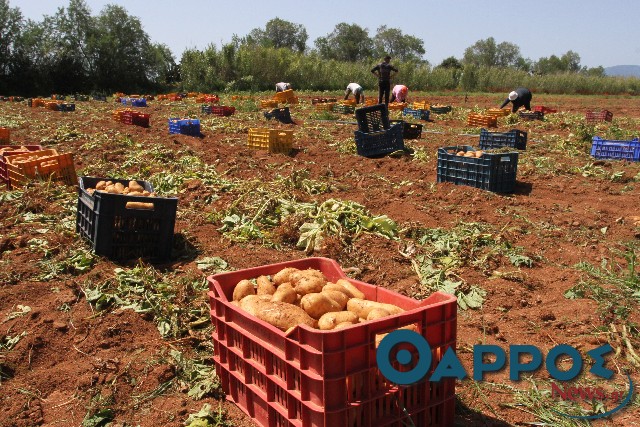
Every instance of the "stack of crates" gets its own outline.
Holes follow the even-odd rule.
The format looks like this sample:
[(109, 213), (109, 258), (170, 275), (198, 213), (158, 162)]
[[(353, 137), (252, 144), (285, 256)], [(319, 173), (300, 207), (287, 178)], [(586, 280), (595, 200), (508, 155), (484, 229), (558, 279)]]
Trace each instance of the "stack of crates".
[(480, 133), (479, 145), (481, 149), (495, 149), (505, 147), (509, 147), (525, 151), (527, 142), (527, 132), (521, 131), (513, 128), (511, 131), (503, 133), (495, 132), (490, 132), (483, 128)]
[(38, 150), (30, 151), (4, 156), (9, 184), (12, 188), (21, 187), (33, 180), (39, 179), (47, 181), (61, 182), (71, 186), (77, 184), (77, 177), (73, 160), (73, 155), (69, 153), (64, 154), (60, 154), (55, 150), (49, 149), (47, 150)]
[(624, 160), (636, 162), (640, 161), (640, 142), (637, 137), (632, 140), (606, 140), (596, 136), (592, 138), (591, 156), (597, 159), (607, 159)]
[(270, 99), (266, 100), (260, 100), (259, 103), (261, 109), (270, 108), (277, 108), (278, 106), (278, 101)]
[(412, 108), (416, 110), (429, 110), (430, 108), (430, 104), (426, 101), (419, 101), (413, 103)]
[(396, 110), (401, 111), (408, 107), (406, 106), (409, 105), (405, 102), (394, 102), (388, 104), (388, 110)]
[(192, 136), (200, 136), (200, 119), (182, 118), (168, 118), (169, 132), (171, 134), (180, 134)]
[(112, 116), (114, 120), (118, 121), (125, 124), (134, 125), (144, 127), (149, 127), (150, 115), (139, 112), (134, 110), (128, 109), (120, 109), (112, 112)]
[[(367, 427), (390, 426), (443, 427), (453, 425), (456, 402), (455, 379), (447, 378), (436, 382), (428, 381), (444, 356), (456, 348), (457, 301), (455, 296), (438, 291), (423, 300), (417, 300), (384, 288), (348, 278), (336, 261), (327, 258), (313, 257), (208, 276), (215, 372), (228, 399), (249, 415), (257, 426), (266, 427)], [(344, 328), (325, 331), (299, 325), (287, 333), (237, 307), (232, 298), (235, 285), (241, 280), (252, 280), (261, 275), (272, 276), (288, 266), (301, 270), (314, 269), (320, 271), (327, 281), (347, 280), (364, 294), (367, 300), (397, 305), (404, 310), (401, 314), (361, 323)], [(379, 368), (377, 355), (380, 338), (385, 334), (404, 327), (411, 327), (428, 343), (431, 353), (426, 356), (414, 347), (406, 350), (414, 361), (428, 358), (424, 379), (401, 387), (384, 376)]]
[(12, 188), (8, 173), (6, 157), (24, 154), (31, 152), (42, 150), (42, 145), (0, 145), (0, 184), (3, 183), (5, 184), (7, 189), (9, 190)]
[(272, 153), (282, 153), (287, 154), (292, 150), (293, 136), (293, 130), (272, 129), (264, 128), (250, 128), (248, 134), (247, 147), (255, 149), (265, 149)]
[(588, 123), (601, 122), (606, 121), (611, 122), (613, 117), (613, 113), (607, 110), (600, 111), (586, 111), (585, 118)]
[(451, 182), (457, 185), (465, 185), (494, 192), (511, 193), (515, 189), (518, 159), (518, 152), (498, 153), (491, 153), (483, 152), (480, 157), (464, 155), (470, 152), (478, 153), (470, 146), (451, 146), (438, 148), (437, 173), (437, 182)]
[(511, 114), (511, 110), (507, 108), (500, 109), (498, 108), (491, 108), (486, 111), (486, 115), (493, 116), (497, 118), (507, 116)]
[[(148, 258), (158, 261), (170, 259), (172, 249), (178, 198), (151, 197), (109, 193), (101, 191), (91, 191), (99, 181), (111, 181), (127, 187), (130, 180), (109, 178), (79, 177), (79, 183), (76, 223), (76, 231), (91, 244), (92, 248), (96, 254), (118, 260), (141, 258)], [(147, 181), (135, 181), (149, 193), (153, 193), (153, 187)]]
[(476, 113), (469, 113), (467, 120), (467, 126), (482, 127), (488, 128), (491, 127), (497, 127), (497, 120), (495, 116), (484, 115)]
[(404, 108), (402, 114), (405, 116), (410, 116), (420, 120), (423, 120), (428, 121), (430, 116), (430, 111), (427, 109), (420, 109)]
[(355, 110), (356, 119), (360, 130), (354, 131), (356, 146), (358, 155), (369, 157), (380, 156), (404, 149), (404, 142), (403, 137), (404, 125), (401, 123), (396, 123), (392, 127), (388, 117), (388, 110), (384, 104), (379, 104), (372, 106), (359, 108)]
[(281, 92), (277, 92), (273, 97), (273, 100), (280, 103), (296, 104), (298, 103), (298, 99), (295, 95), (293, 89), (289, 89)]

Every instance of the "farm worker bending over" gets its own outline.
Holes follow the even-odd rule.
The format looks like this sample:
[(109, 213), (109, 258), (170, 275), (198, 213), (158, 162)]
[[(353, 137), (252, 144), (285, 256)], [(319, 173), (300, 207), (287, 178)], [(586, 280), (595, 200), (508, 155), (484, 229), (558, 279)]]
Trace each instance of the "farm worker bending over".
[(381, 63), (376, 65), (371, 71), (371, 72), (378, 77), (379, 91), (379, 102), (381, 105), (384, 95), (385, 104), (389, 103), (390, 84), (392, 75), (391, 74), (392, 71), (396, 73), (399, 71), (390, 64), (391, 57), (387, 55)]
[(391, 102), (405, 102), (407, 97), (408, 91), (408, 87), (404, 85), (395, 85), (392, 91)]
[(362, 102), (364, 103), (364, 95), (362, 86), (356, 83), (350, 83), (346, 88), (345, 95), (344, 99), (347, 100), (348, 99), (350, 94), (353, 93), (356, 101), (356, 105)]
[(280, 82), (276, 84), (276, 92), (282, 92), (286, 90), (288, 90), (292, 88), (290, 83)]
[(509, 93), (508, 98), (504, 101), (500, 107), (502, 110), (510, 101), (512, 104), (512, 112), (516, 112), (521, 106), (524, 106), (526, 110), (532, 110), (530, 105), (532, 98), (532, 94), (530, 90), (524, 87), (520, 87)]

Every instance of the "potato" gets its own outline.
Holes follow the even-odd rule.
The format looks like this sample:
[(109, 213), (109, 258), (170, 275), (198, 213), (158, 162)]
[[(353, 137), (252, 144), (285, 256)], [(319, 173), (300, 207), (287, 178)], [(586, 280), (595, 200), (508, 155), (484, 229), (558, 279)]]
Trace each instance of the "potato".
[(255, 295), (255, 291), (254, 286), (250, 281), (245, 279), (237, 283), (234, 289), (233, 294), (233, 301), (239, 301), (249, 295)]
[(365, 320), (372, 309), (377, 308), (381, 308), (387, 311), (392, 315), (404, 312), (404, 310), (399, 307), (395, 306), (395, 305), (366, 300), (358, 298), (353, 298), (348, 301), (347, 305), (347, 309), (356, 313), (360, 318), (365, 318)]
[(343, 286), (349, 293), (352, 298), (356, 298), (365, 299), (365, 294), (362, 292), (350, 282), (345, 279), (341, 279), (336, 282), (336, 284)]
[(312, 269), (305, 270), (301, 270), (292, 273), (290, 277), (291, 281), (294, 285), (299, 281), (305, 278), (317, 277), (326, 283), (326, 279), (322, 272), (318, 270)]
[(340, 305), (340, 310), (344, 310), (349, 299), (349, 297), (344, 293), (339, 291), (333, 290), (325, 290), (325, 288), (324, 287), (321, 293), (325, 295)]
[(276, 290), (276, 288), (268, 277), (263, 275), (264, 276), (260, 276), (256, 279), (257, 287), (257, 295), (268, 295), (270, 296), (274, 294)]
[(341, 329), (347, 327), (354, 325), (354, 323), (348, 322), (343, 322), (341, 323), (340, 323), (333, 328), (333, 330)]
[(325, 295), (321, 293), (308, 293), (301, 298), (300, 305), (301, 308), (314, 319), (319, 319), (324, 314), (328, 312), (334, 312), (341, 311), (340, 305), (336, 302)]
[(118, 194), (118, 192), (115, 186), (113, 184), (106, 186), (106, 187), (104, 191), (111, 194)]
[[(302, 296), (311, 293), (318, 293), (322, 291), (322, 289), (326, 283), (325, 279), (312, 275), (306, 275), (299, 278), (295, 283), (294, 288), (296, 292)], [(294, 273), (292, 277), (298, 273)]]
[(123, 184), (119, 182), (118, 182), (114, 184), (114, 186), (119, 195), (120, 194), (124, 191), (124, 187), (125, 188)]
[(340, 311), (338, 312), (330, 312), (326, 313), (319, 318), (318, 323), (319, 329), (324, 330), (330, 330), (335, 328), (339, 324), (348, 322), (349, 323), (354, 324), (358, 323), (358, 319), (357, 314), (350, 311)]
[(281, 270), (277, 273), (274, 275), (272, 279), (274, 284), (277, 286), (283, 283), (290, 283), (292, 282), (291, 278), (291, 274), (295, 272), (299, 271), (299, 269), (291, 267), (288, 267)]
[(272, 296), (272, 301), (287, 302), (285, 303), (295, 304), (298, 296), (291, 284), (286, 282), (279, 285)]
[(96, 190), (105, 190), (106, 186), (106, 182), (103, 180), (102, 180), (98, 182), (95, 187)]
[(335, 283), (328, 282), (323, 288), (322, 291), (338, 291), (343, 293), (349, 298), (353, 297), (349, 291), (343, 286)]
[(261, 300), (259, 296), (252, 296), (250, 295), (240, 300), (241, 308), (256, 317), (274, 326), (283, 331), (287, 331), (291, 328), (300, 325), (306, 325), (313, 328), (315, 321), (301, 308), (287, 303)]
[(142, 192), (144, 191), (144, 187), (134, 180), (130, 180), (128, 184), (128, 187), (130, 191), (135, 191)]
[(390, 312), (382, 308), (374, 308), (368, 313), (367, 318), (367, 320), (375, 320), (377, 319), (386, 317), (390, 315)]
[(154, 205), (153, 203), (135, 202), (127, 202), (125, 206), (126, 209), (137, 209), (152, 210), (154, 209)]
[(467, 151), (464, 155), (464, 157), (474, 157), (474, 158), (476, 157), (475, 152), (476, 151)]
[(481, 150), (477, 150), (475, 153), (475, 157), (478, 158), (482, 157), (483, 153), (483, 151)]

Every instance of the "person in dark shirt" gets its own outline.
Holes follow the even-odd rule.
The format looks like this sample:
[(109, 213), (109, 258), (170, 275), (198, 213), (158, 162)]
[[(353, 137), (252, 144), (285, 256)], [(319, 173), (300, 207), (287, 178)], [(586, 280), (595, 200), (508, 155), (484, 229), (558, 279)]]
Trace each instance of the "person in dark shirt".
[(378, 77), (379, 91), (379, 103), (381, 104), (384, 96), (385, 104), (388, 105), (389, 101), (390, 90), (391, 84), (392, 71), (396, 73), (399, 71), (390, 64), (391, 56), (385, 56), (384, 61), (374, 67), (371, 72)]
[(504, 108), (510, 101), (512, 104), (512, 112), (516, 112), (521, 106), (524, 106), (526, 110), (531, 111), (531, 106), (532, 94), (530, 90), (523, 87), (520, 87), (511, 92), (510, 92), (507, 98), (500, 107), (500, 109)]

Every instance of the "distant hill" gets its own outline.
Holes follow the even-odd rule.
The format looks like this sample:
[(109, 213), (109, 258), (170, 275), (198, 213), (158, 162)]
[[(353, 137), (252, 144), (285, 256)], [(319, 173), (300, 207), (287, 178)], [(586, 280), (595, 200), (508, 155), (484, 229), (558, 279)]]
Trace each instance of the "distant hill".
[(636, 77), (640, 77), (640, 65), (616, 65), (618, 66), (606, 67), (605, 70), (605, 74), (608, 76), (621, 76)]

